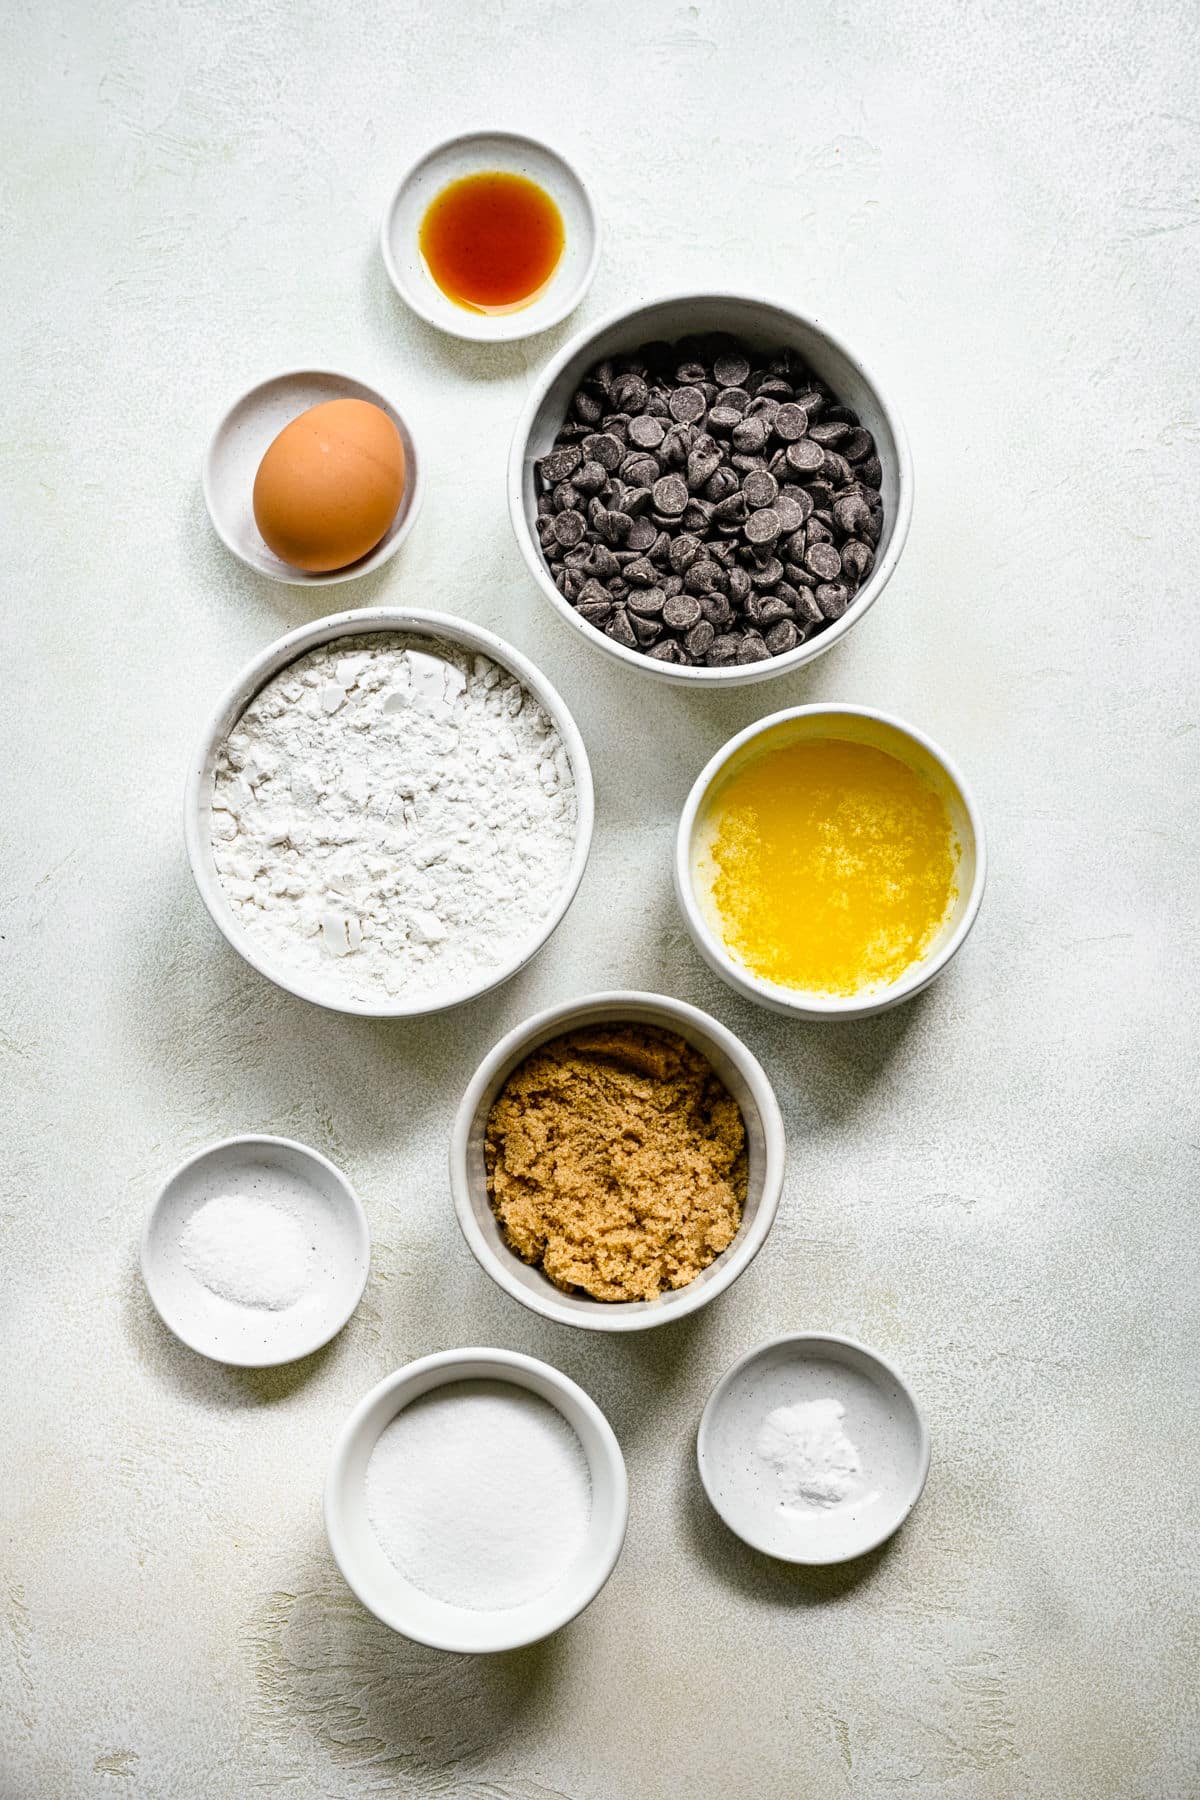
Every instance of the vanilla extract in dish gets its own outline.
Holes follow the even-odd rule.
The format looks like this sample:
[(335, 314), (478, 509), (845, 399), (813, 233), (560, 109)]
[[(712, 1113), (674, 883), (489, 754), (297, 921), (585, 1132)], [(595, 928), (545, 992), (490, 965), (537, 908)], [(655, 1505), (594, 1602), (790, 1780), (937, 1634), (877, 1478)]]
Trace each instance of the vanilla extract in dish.
[(458, 179), (442, 189), (427, 208), (419, 230), (419, 247), (432, 279), (448, 298), (463, 307), (486, 315), (513, 312), (532, 302), (545, 289), (560, 261), (566, 238), (562, 216), (552, 197), (528, 177), (505, 171), (485, 171)]

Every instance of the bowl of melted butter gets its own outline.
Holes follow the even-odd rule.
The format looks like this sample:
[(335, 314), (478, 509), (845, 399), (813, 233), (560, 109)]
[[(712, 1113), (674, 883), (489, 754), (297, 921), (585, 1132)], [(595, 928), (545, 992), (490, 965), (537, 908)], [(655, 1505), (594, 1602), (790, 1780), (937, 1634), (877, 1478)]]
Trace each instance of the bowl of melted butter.
[(675, 882), (681, 910), (702, 957), (736, 990), (774, 1010), (814, 1019), (864, 1017), (909, 999), (936, 978), (964, 943), (978, 913), (987, 873), (983, 823), (964, 779), (947, 755), (914, 727), (866, 707), (811, 705), (773, 714), (734, 737), (701, 771), (682, 814), (676, 843)]

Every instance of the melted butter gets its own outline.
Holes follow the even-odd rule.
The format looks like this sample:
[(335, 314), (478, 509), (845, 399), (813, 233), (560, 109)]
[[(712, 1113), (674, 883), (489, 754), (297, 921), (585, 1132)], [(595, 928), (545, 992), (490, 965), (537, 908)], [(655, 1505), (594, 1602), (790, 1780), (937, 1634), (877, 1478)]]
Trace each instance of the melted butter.
[(817, 738), (768, 751), (733, 774), (718, 791), (712, 807), (707, 857), (711, 904), (724, 945), (751, 973), (785, 987), (842, 996), (894, 981), (923, 956), (945, 922), (957, 893), (958, 842), (945, 803), (917, 772), (896, 757), (867, 744)]

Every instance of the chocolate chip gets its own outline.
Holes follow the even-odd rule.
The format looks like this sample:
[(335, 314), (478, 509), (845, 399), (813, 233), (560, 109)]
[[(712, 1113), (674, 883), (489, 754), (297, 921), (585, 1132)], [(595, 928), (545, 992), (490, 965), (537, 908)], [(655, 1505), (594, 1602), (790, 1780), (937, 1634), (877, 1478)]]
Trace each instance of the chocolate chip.
[(748, 358), (738, 352), (729, 352), (715, 358), (713, 364), (713, 375), (715, 380), (724, 387), (738, 387), (746, 380), (750, 373), (751, 366)]
[(699, 538), (689, 533), (683, 533), (673, 539), (668, 550), (668, 560), (672, 569), (679, 574), (685, 573), (700, 551), (701, 545)]
[(762, 506), (757, 510), (750, 512), (745, 524), (744, 533), (747, 541), (753, 545), (772, 545), (780, 535), (781, 523), (777, 510), (769, 506)]
[(802, 640), (800, 631), (793, 620), (788, 619), (779, 621), (768, 630), (764, 640), (768, 650), (773, 657), (783, 655), (799, 646)]
[(660, 618), (639, 616), (630, 611), (630, 623), (639, 647), (645, 649), (660, 639), (663, 634), (663, 626)]
[(849, 588), (844, 583), (823, 583), (816, 588), (816, 600), (822, 614), (827, 620), (834, 621), (842, 617), (848, 607), (851, 596)]
[(737, 475), (730, 467), (723, 465), (716, 469), (703, 488), (702, 497), (716, 504), (738, 492), (739, 484)]
[(729, 406), (715, 405), (708, 413), (707, 424), (708, 430), (715, 435), (728, 436), (741, 422), (742, 414)]
[(702, 618), (686, 633), (685, 644), (689, 654), (698, 661), (703, 659), (715, 640), (716, 635), (714, 626), (709, 620)]
[(683, 632), (688, 630), (701, 619), (702, 612), (699, 600), (693, 594), (679, 594), (666, 599), (663, 609), (663, 622), (672, 629)]
[(771, 507), (775, 502), (779, 493), (779, 484), (775, 477), (765, 470), (754, 470), (746, 474), (742, 482), (742, 490), (748, 506), (752, 508)]
[(607, 471), (612, 472), (618, 468), (625, 453), (621, 440), (611, 432), (604, 432), (589, 436), (583, 440), (583, 451), (587, 458), (598, 463)]
[(605, 485), (607, 477), (604, 467), (597, 461), (585, 461), (573, 476), (573, 485), (578, 492), (585, 495), (598, 494)]
[(582, 541), (586, 528), (586, 523), (582, 514), (572, 508), (556, 515), (553, 522), (554, 535), (558, 543), (565, 548), (573, 547)]
[(834, 582), (841, 572), (841, 557), (833, 544), (817, 543), (809, 546), (805, 558), (805, 565), (811, 573), (823, 582)]
[(821, 468), (824, 462), (824, 452), (820, 445), (808, 436), (788, 445), (786, 453), (786, 461), (789, 468), (799, 475), (811, 475)]
[(707, 377), (707, 371), (704, 364), (693, 359), (680, 362), (677, 366), (675, 372), (676, 381), (683, 386), (697, 385), (705, 381)]
[(687, 484), (694, 491), (701, 489), (721, 464), (721, 453), (712, 438), (706, 434), (701, 434), (688, 453), (687, 464)]
[(626, 482), (639, 487), (643, 486), (652, 488), (662, 473), (659, 461), (650, 454), (630, 454), (623, 459), (620, 468), (621, 475)]
[(580, 465), (583, 459), (582, 450), (576, 445), (563, 445), (552, 450), (537, 466), (544, 483), (551, 486), (568, 479)]
[(602, 401), (599, 396), (585, 387), (580, 387), (573, 399), (573, 409), (578, 420), (583, 423), (593, 425), (599, 422), (603, 414), (604, 409)]
[(789, 401), (779, 406), (772, 421), (772, 430), (777, 437), (786, 442), (794, 442), (803, 438), (808, 430), (808, 418), (803, 408), (793, 402)]
[(870, 510), (860, 493), (855, 492), (835, 500), (833, 506), (834, 519), (842, 531), (848, 535), (855, 535), (870, 519)]
[(698, 596), (703, 617), (719, 630), (732, 622), (734, 615), (734, 609), (727, 597), (717, 589)]
[(612, 385), (611, 398), (615, 409), (632, 414), (640, 413), (645, 406), (649, 391), (646, 381), (640, 376), (631, 372), (617, 376)]
[(613, 613), (613, 602), (606, 596), (601, 600), (589, 600), (579, 599), (576, 603), (577, 609), (582, 617), (595, 628), (601, 629), (611, 620)]
[(840, 421), (827, 421), (814, 424), (810, 429), (809, 434), (812, 440), (824, 447), (836, 447), (850, 436), (851, 427)]
[(648, 451), (653, 450), (660, 446), (665, 435), (665, 428), (660, 419), (648, 414), (641, 414), (632, 418), (628, 430), (629, 442), (639, 448)]
[(704, 393), (697, 386), (684, 386), (674, 390), (668, 401), (671, 416), (680, 423), (695, 423), (704, 417), (707, 405)]
[(625, 567), (624, 572), (626, 579), (632, 584), (646, 586), (654, 585), (657, 580), (657, 572), (651, 562), (644, 556), (639, 556)]
[(689, 532), (704, 533), (709, 527), (714, 509), (712, 504), (692, 495), (682, 515), (683, 528)]
[(716, 636), (705, 657), (706, 666), (721, 667), (733, 665), (737, 660), (742, 638), (738, 635), (730, 633)]
[(653, 499), (655, 508), (666, 517), (677, 517), (683, 513), (688, 504), (689, 497), (687, 485), (684, 479), (677, 473), (661, 477), (653, 486)]
[(851, 463), (858, 463), (873, 453), (874, 441), (870, 432), (861, 426), (855, 426), (840, 446), (842, 455)]
[[(646, 518), (635, 516), (627, 541), (628, 547), (640, 553), (649, 552), (659, 535), (652, 521)], [(647, 489), (639, 492), (648, 493)], [(631, 504), (627, 500), (627, 507)]]
[(857, 540), (851, 540), (843, 546), (841, 551), (843, 574), (849, 577), (856, 587), (863, 582), (873, 566), (874, 556), (870, 548)]
[(735, 657), (736, 664), (744, 666), (769, 659), (770, 653), (762, 636), (756, 632), (748, 632), (743, 636), (738, 644)]
[(637, 589), (631, 592), (628, 604), (631, 612), (646, 617), (656, 617), (661, 616), (667, 598), (661, 586), (655, 585), (650, 587)]
[(679, 645), (672, 640), (665, 640), (657, 645), (647, 653), (651, 659), (673, 664), (679, 664), (684, 662), (685, 656)]
[(637, 643), (636, 635), (625, 607), (621, 606), (616, 608), (614, 616), (605, 629), (605, 634), (615, 642), (627, 648), (635, 648)]
[(735, 530), (747, 522), (748, 510), (745, 492), (738, 491), (718, 502), (714, 508), (713, 521), (719, 528)]
[(768, 430), (766, 421), (758, 417), (745, 417), (733, 430), (731, 440), (735, 450), (743, 454), (759, 454), (767, 442)]

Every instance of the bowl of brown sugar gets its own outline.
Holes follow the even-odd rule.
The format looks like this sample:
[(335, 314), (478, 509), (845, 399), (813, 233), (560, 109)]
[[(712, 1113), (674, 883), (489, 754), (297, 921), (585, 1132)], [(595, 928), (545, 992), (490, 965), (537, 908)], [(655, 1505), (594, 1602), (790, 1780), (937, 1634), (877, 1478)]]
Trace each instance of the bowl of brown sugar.
[(778, 1208), (784, 1170), (784, 1132), (777, 1100), (763, 1068), (742, 1043), (714, 1018), (680, 1000), (648, 993), (610, 991), (547, 1009), (508, 1033), (479, 1066), (460, 1104), (451, 1138), (450, 1175), (457, 1216), (470, 1250), (499, 1286), (530, 1309), (557, 1322), (600, 1331), (643, 1330), (673, 1321), (709, 1303), (749, 1266), (766, 1239)]

